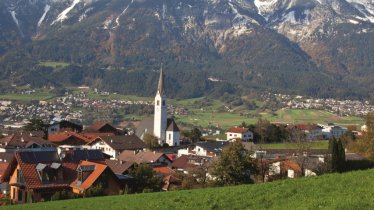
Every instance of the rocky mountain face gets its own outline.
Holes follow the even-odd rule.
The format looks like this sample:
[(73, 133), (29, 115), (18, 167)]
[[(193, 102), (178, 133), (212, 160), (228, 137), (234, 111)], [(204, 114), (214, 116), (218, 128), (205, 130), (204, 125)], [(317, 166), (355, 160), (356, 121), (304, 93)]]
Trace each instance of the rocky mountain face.
[[(248, 88), (271, 88), (277, 90), (295, 90), (302, 93), (317, 95), (321, 93), (331, 95), (341, 91), (343, 95), (355, 94), (365, 97), (370, 93), (363, 93), (368, 87), (371, 91), (374, 87), (371, 82), (374, 77), (374, 4), (372, 0), (199, 0), (32, 0), (2, 0), (0, 4), (0, 61), (5, 69), (15, 69), (8, 63), (14, 63), (19, 56), (26, 60), (44, 60), (61, 61), (81, 65), (86, 65), (126, 72), (155, 69), (162, 61), (176, 72), (183, 72), (185, 78), (187, 69), (192, 72), (204, 72), (206, 82), (225, 81), (235, 86), (239, 84)], [(19, 77), (26, 71), (19, 71), (23, 73), (3, 73), (2, 78)], [(97, 84), (110, 89), (101, 79)]]

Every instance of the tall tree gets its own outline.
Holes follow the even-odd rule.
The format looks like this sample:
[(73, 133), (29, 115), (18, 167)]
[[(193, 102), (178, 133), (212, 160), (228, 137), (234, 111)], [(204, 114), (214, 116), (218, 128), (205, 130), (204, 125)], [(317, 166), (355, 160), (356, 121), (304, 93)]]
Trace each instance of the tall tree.
[(28, 123), (22, 128), (26, 131), (37, 131), (44, 130), (45, 128), (44, 122), (40, 119), (31, 119), (29, 123)]
[(233, 185), (245, 183), (251, 183), (253, 182), (250, 176), (251, 174), (255, 174), (257, 171), (256, 165), (252, 158), (250, 157), (250, 153), (244, 147), (241, 141), (237, 140), (231, 144), (231, 145), (224, 149), (221, 155), (217, 161), (213, 164), (212, 169), (212, 175), (216, 178), (215, 181), (217, 185)]
[(136, 179), (135, 189), (133, 189), (134, 192), (138, 192), (151, 191), (156, 192), (161, 190), (162, 178), (163, 177), (158, 176), (156, 173), (149, 165), (145, 164), (138, 164), (140, 165), (136, 165), (133, 169), (129, 171), (129, 175)]

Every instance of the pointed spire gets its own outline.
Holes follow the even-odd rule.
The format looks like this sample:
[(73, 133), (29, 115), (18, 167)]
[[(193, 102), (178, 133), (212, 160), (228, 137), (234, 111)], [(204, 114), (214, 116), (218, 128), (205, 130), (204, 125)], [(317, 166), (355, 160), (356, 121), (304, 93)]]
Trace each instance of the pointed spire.
[(161, 62), (160, 76), (159, 79), (157, 92), (161, 95), (164, 95), (164, 79), (163, 70), (163, 66)]

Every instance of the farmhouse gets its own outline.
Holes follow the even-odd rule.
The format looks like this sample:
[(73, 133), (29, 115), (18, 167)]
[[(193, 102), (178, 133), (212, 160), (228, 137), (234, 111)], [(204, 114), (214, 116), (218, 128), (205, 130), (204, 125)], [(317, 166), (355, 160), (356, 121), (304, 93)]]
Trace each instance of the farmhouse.
[(226, 133), (227, 137), (227, 140), (238, 139), (242, 139), (244, 141), (248, 141), (253, 140), (253, 132), (251, 132), (248, 128), (240, 127), (231, 127), (233, 128), (229, 128)]

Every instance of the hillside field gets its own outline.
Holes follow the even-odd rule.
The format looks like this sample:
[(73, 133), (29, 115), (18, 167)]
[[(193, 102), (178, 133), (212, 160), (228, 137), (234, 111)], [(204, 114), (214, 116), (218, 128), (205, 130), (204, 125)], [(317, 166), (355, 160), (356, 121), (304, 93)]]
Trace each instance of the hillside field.
[(12, 206), (6, 207), (2, 209), (26, 209), (30, 210), (49, 209), (77, 209), (81, 210), (104, 209), (108, 210), (113, 209), (137, 209), (141, 210), (148, 209), (240, 209), (374, 209), (374, 170), (367, 170), (365, 171), (359, 171), (342, 174), (329, 174), (318, 177), (302, 178), (294, 180), (288, 180), (278, 181), (271, 183), (214, 188), (168, 192), (130, 195), (113, 196), (79, 199)]

